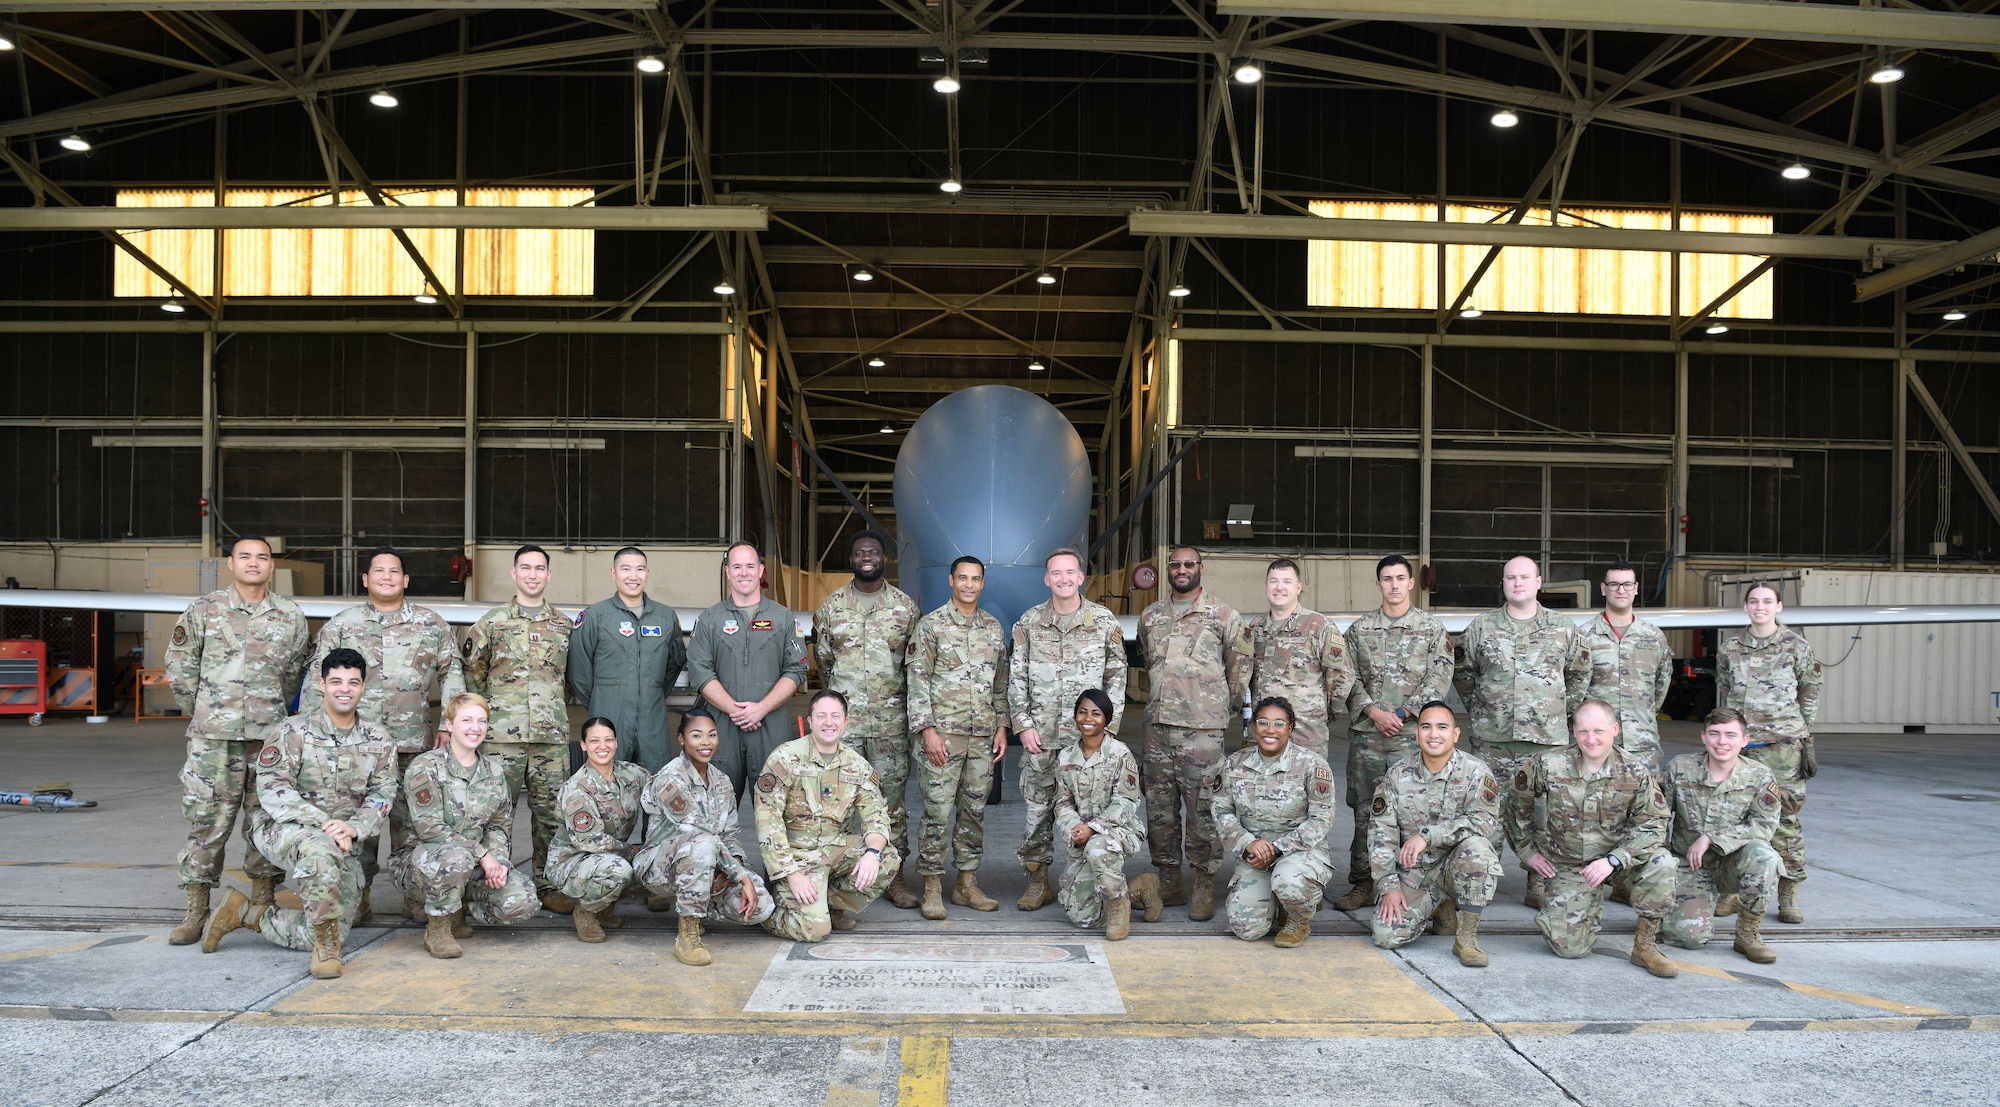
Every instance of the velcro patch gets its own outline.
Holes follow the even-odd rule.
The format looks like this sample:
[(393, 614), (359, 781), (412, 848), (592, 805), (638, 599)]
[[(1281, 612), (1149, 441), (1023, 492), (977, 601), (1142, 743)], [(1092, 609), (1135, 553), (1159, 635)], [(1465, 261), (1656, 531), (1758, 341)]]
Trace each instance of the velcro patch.
[(1529, 774), (1524, 770), (1517, 772), (1514, 783), (1516, 788), (1521, 789), (1526, 789), (1529, 785)]
[(1760, 804), (1767, 809), (1776, 808), (1779, 804), (1779, 798), (1775, 790), (1768, 788), (1761, 793), (1759, 800)]
[(1375, 814), (1382, 814), (1386, 812), (1387, 808), (1386, 800), (1382, 796), (1377, 796), (1374, 800), (1371, 809)]
[(759, 777), (758, 785), (759, 791), (770, 792), (777, 790), (778, 780), (774, 773), (766, 772)]
[(774, 621), (767, 619), (758, 619), (750, 621), (749, 628), (754, 631), (759, 630), (767, 631), (774, 629)]
[(425, 806), (431, 803), (432, 799), (432, 792), (427, 788), (420, 788), (412, 797), (412, 802), (418, 806)]
[(1489, 803), (1493, 803), (1497, 801), (1497, 793), (1495, 787), (1489, 783), (1483, 788), (1483, 802)]
[(281, 756), (277, 746), (265, 745), (257, 760), (257, 764), (262, 767), (269, 767), (277, 765)]
[(185, 625), (177, 624), (174, 629), (172, 636), (172, 644), (176, 646), (181, 646), (185, 645), (188, 639), (187, 631)]
[(669, 802), (669, 808), (672, 813), (677, 816), (684, 815), (689, 805), (685, 797), (676, 794)]
[(587, 811), (579, 811), (572, 817), (571, 822), (572, 829), (578, 833), (587, 833), (594, 829), (596, 822), (595, 818)]

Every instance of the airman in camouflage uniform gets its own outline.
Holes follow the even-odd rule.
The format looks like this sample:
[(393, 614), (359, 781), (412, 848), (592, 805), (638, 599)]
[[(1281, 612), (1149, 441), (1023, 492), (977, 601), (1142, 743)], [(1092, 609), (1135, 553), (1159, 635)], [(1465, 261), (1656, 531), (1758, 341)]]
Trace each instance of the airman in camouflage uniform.
[[(824, 686), (842, 693), (848, 698), (850, 724), (845, 741), (864, 756), (875, 771), (889, 811), (889, 839), (903, 857), (908, 855), (906, 795), (913, 748), (906, 710), (905, 655), (920, 609), (912, 597), (884, 581), (884, 541), (878, 533), (863, 531), (849, 541), (849, 560), (856, 578), (827, 596), (815, 613), (814, 650)], [(909, 909), (919, 905), (897, 870), (885, 895), (898, 908)]]
[[(420, 899), (426, 916), (451, 918), (456, 929), (463, 913), (481, 924), (513, 924), (535, 915), (538, 905), (532, 882), (509, 862), (514, 804), (499, 760), (483, 753), (469, 766), (461, 764), (447, 747), (417, 755), (405, 776), (404, 785), (412, 816), (413, 844), (408, 852), (390, 857), (390, 872), (408, 897)], [(481, 861), (489, 856), (507, 868), (502, 888), (489, 888), (483, 879)]]
[[(953, 903), (982, 910), (996, 910), (998, 905), (978, 887), (976, 874), (984, 858), (984, 810), (997, 760), (1004, 755), (1008, 710), (1008, 666), (1006, 634), (997, 618), (976, 605), (983, 586), (983, 563), (967, 556), (951, 566), (952, 599), (918, 620), (907, 650), (908, 716), (911, 732), (921, 738), (914, 751), (924, 799), (917, 866), (924, 885), (922, 910), (925, 918), (946, 918), (943, 886), (948, 842), (957, 876), (950, 898)], [(943, 764), (935, 763), (933, 746), (941, 748)]]
[[(257, 804), (252, 765), (267, 734), (286, 719), (286, 706), (301, 682), (309, 647), (308, 621), (295, 603), (266, 589), (273, 565), (270, 548), (261, 538), (247, 535), (237, 537), (228, 560), (233, 584), (195, 600), (176, 622), (165, 657), (166, 675), (181, 712), (188, 716), (187, 755), (181, 774), (184, 813), (191, 827), (188, 841), (178, 860), (178, 878), (187, 898), (187, 915), (169, 937), (170, 944), (192, 944), (201, 938), (209, 913), (209, 892), (222, 873), (226, 840), (240, 813)], [(281, 870), (259, 853), (251, 837), (251, 820), (245, 812), (242, 831), (245, 843), (244, 871), (252, 883), (254, 904), (270, 905)]]
[(565, 684), (573, 622), (562, 610), (542, 599), (550, 575), (546, 552), (532, 545), (517, 552), (513, 572), (518, 591), (505, 605), (489, 610), (471, 628), (463, 646), (465, 689), (486, 697), (492, 710), (485, 751), (501, 763), (512, 796), (525, 794), (531, 821), (532, 867), (538, 890), (547, 902), (554, 885), (548, 872), (548, 850), (560, 824), (557, 799), (569, 773), (569, 724)]
[(1254, 657), (1245, 621), (1232, 607), (1201, 587), (1201, 555), (1189, 546), (1171, 550), (1167, 575), (1173, 592), (1148, 606), (1139, 617), (1137, 641), (1147, 664), (1150, 692), (1145, 714), (1145, 742), (1142, 772), (1147, 813), (1147, 834), (1153, 865), (1158, 869), (1163, 901), (1181, 902), (1183, 853), (1195, 871), (1189, 918), (1198, 922), (1213, 917), (1213, 879), (1222, 857), (1211, 803), (1216, 772), (1222, 762), (1224, 728), (1246, 698)]
[[(1370, 851), (1372, 881), (1382, 897), (1371, 925), (1371, 940), (1381, 948), (1398, 948), (1415, 940), (1434, 919), (1440, 932), (1455, 932), (1454, 952), (1467, 967), (1484, 967), (1489, 959), (1476, 941), (1480, 917), (1493, 895), (1502, 871), (1497, 843), (1501, 831), (1498, 788), (1486, 762), (1456, 748), (1458, 729), (1447, 706), (1428, 705), (1418, 717), (1419, 755), (1397, 763), (1384, 775), (1371, 802)], [(1384, 918), (1391, 896), (1403, 906), (1395, 919)]]
[[(1781, 787), (1767, 766), (1731, 753), (1720, 767), (1723, 775), (1718, 781), (1713, 760), (1719, 738), (1727, 750), (1741, 744), (1739, 713), (1719, 708), (1709, 718), (1703, 739), (1711, 754), (1685, 754), (1670, 760), (1664, 777), (1672, 815), (1670, 847), (1677, 862), (1675, 903), (1662, 924), (1663, 941), (1682, 948), (1699, 949), (1712, 934), (1718, 892), (1738, 900), (1735, 948), (1757, 963), (1775, 962), (1775, 956), (1761, 940), (1761, 922), (1771, 907), (1783, 862), (1771, 844), (1780, 823)], [(1703, 845), (1697, 867), (1692, 856), (1697, 842)]]
[[(1591, 953), (1601, 928), (1601, 910), (1614, 872), (1632, 872), (1630, 900), (1640, 919), (1631, 961), (1658, 976), (1677, 976), (1677, 970), (1655, 947), (1661, 920), (1673, 904), (1674, 860), (1664, 849), (1669, 813), (1658, 784), (1646, 762), (1615, 745), (1618, 729), (1614, 706), (1593, 698), (1579, 706), (1574, 724), (1577, 744), (1530, 758), (1517, 773), (1505, 805), (1505, 829), (1511, 845), (1533, 868), (1538, 859), (1550, 868), (1548, 901), (1535, 918), (1551, 949), (1562, 958), (1581, 958)], [(1538, 828), (1532, 816), (1538, 800), (1546, 803), (1546, 824)]]
[[(1332, 772), (1323, 757), (1308, 748), (1287, 742), (1276, 755), (1267, 754), (1261, 743), (1233, 753), (1222, 764), (1213, 799), (1213, 816), (1225, 847), (1239, 857), (1228, 891), (1225, 913), (1231, 931), (1240, 939), (1256, 941), (1272, 931), (1274, 915), (1282, 917), (1279, 945), (1290, 947), (1303, 943), (1333, 870), (1327, 841), (1337, 814)], [(1261, 840), (1277, 851), (1269, 864), (1259, 868), (1250, 848)]]
[[(740, 834), (736, 802), (721, 771), (712, 769), (706, 777), (696, 772), (684, 755), (663, 766), (640, 798), (648, 819), (648, 839), (634, 860), (635, 876), (656, 894), (673, 897), (676, 911), (684, 919), (721, 919), (733, 922), (763, 923), (775, 908), (774, 900), (757, 874), (748, 868)], [(757, 894), (749, 912), (740, 886), (747, 876)]]
[(1807, 793), (1807, 781), (1818, 772), (1811, 731), (1823, 680), (1822, 668), (1802, 634), (1774, 622), (1782, 607), (1769, 585), (1753, 587), (1745, 605), (1754, 620), (1747, 630), (1726, 640), (1719, 653), (1716, 670), (1717, 706), (1732, 707), (1745, 715), (1748, 742), (1742, 754), (1772, 770), (1782, 798), (1781, 819), (1771, 844), (1783, 862), (1779, 890), (1779, 920), (1790, 924), (1804, 921), (1796, 900), (1797, 885), (1808, 877), (1801, 816)]
[(640, 828), (641, 798), (651, 778), (642, 766), (628, 761), (613, 761), (610, 780), (594, 765), (587, 763), (568, 779), (558, 795), (560, 822), (550, 847), (547, 870), (550, 883), (573, 901), (572, 920), (580, 939), (591, 942), (604, 941), (603, 928), (621, 926), (613, 911), (632, 883), (637, 846), (631, 839)]
[(1106, 733), (1115, 733), (1122, 718), (1127, 672), (1122, 629), (1114, 612), (1080, 595), (1084, 579), (1079, 553), (1060, 549), (1048, 556), (1045, 579), (1052, 589), (1052, 598), (1025, 611), (1013, 627), (1008, 689), (1009, 715), (1023, 745), (1020, 786), (1026, 808), (1024, 837), (1018, 853), (1028, 874), (1028, 886), (1016, 907), (1033, 911), (1055, 900), (1048, 886), (1048, 866), (1054, 859), (1054, 816), (1057, 754), (1078, 741), (1073, 714), (1077, 697), (1086, 689), (1102, 689), (1115, 707)]
[(1646, 761), (1657, 777), (1660, 766), (1660, 739), (1656, 719), (1671, 686), (1674, 653), (1664, 633), (1654, 624), (1635, 615), (1633, 605), (1638, 585), (1636, 568), (1622, 561), (1609, 566), (1599, 587), (1607, 602), (1606, 609), (1579, 629), (1590, 668), (1585, 695), (1606, 701), (1618, 710), (1619, 748)]
[(1272, 609), (1248, 617), (1247, 624), (1255, 659), (1249, 696), (1256, 701), (1274, 697), (1285, 698), (1292, 704), (1297, 720), (1293, 741), (1325, 757), (1330, 734), (1331, 717), (1348, 698), (1354, 676), (1339, 627), (1324, 615), (1297, 606), (1303, 580), (1297, 565), (1289, 559), (1278, 559), (1267, 570), (1267, 595)]
[[(1053, 819), (1064, 848), (1064, 868), (1060, 879), (1059, 902), (1074, 925), (1081, 927), (1107, 926), (1107, 939), (1124, 939), (1129, 921), (1129, 902), (1135, 893), (1145, 899), (1146, 893), (1124, 877), (1124, 862), (1147, 845), (1139, 813), (1141, 794), (1137, 758), (1116, 738), (1105, 737), (1097, 750), (1087, 755), (1079, 744), (1065, 745), (1058, 754)], [(1077, 827), (1087, 825), (1092, 832), (1081, 846), (1070, 839)], [(1158, 906), (1149, 906), (1149, 919), (1158, 919)], [(1125, 904), (1124, 919), (1114, 908)]]
[(1384, 606), (1354, 619), (1345, 632), (1346, 653), (1355, 675), (1346, 704), (1351, 719), (1346, 766), (1345, 801), (1355, 820), (1349, 848), (1349, 892), (1333, 903), (1337, 910), (1355, 911), (1375, 901), (1368, 857), (1368, 809), (1378, 782), (1391, 764), (1416, 754), (1415, 719), (1425, 703), (1444, 700), (1451, 690), (1453, 653), (1443, 622), (1413, 605), (1414, 579), (1409, 562), (1400, 555), (1388, 555), (1377, 563), (1377, 587), (1383, 594)]
[[(870, 766), (860, 755), (844, 745), (829, 753), (819, 750), (812, 736), (781, 744), (765, 763), (753, 796), (760, 848), (776, 905), (763, 925), (774, 934), (797, 941), (819, 942), (834, 929), (853, 929), (855, 916), (886, 889), (890, 876), (902, 863), (894, 844), (886, 844), (888, 825), (886, 807)], [(861, 886), (856, 870), (865, 853), (878, 851), (880, 866), (872, 884)], [(805, 904), (789, 884), (791, 875), (803, 874), (813, 883), (814, 901)], [(861, 834), (846, 831), (850, 814), (856, 815)], [(869, 845), (869, 838), (880, 839), (885, 845)]]

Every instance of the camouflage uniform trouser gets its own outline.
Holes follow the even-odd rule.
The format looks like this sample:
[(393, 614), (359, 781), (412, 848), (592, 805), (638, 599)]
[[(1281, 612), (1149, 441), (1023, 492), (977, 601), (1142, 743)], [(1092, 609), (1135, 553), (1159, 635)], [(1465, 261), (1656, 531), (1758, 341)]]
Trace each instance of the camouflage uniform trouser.
[[(1484, 908), (1490, 902), (1502, 873), (1499, 851), (1490, 840), (1478, 835), (1462, 839), (1442, 858), (1401, 874), (1398, 883), (1407, 900), (1405, 912), (1394, 927), (1383, 924), (1378, 915), (1372, 922), (1371, 941), (1380, 948), (1395, 949), (1408, 944), (1424, 933), (1432, 914), (1443, 900), (1451, 897), (1464, 907)], [(1395, 891), (1378, 887), (1378, 892)]]
[(1058, 885), (1058, 901), (1072, 922), (1079, 927), (1093, 927), (1104, 923), (1105, 903), (1129, 895), (1124, 869), (1126, 859), (1144, 846), (1136, 831), (1121, 826), (1109, 833), (1094, 833), (1081, 848), (1064, 839), (1065, 863)]
[(278, 907), (265, 911), (257, 929), (271, 943), (295, 950), (310, 951), (314, 944), (314, 924), (337, 919), (343, 944), (354, 920), (363, 883), (362, 864), (356, 852), (343, 852), (322, 829), (292, 823), (272, 824), (257, 838), (259, 850), (279, 865), (296, 881), (304, 910)]
[(1780, 792), (1780, 822), (1770, 844), (1781, 860), (1781, 875), (1786, 879), (1801, 881), (1807, 878), (1806, 858), (1800, 813), (1806, 800), (1807, 782), (1801, 771), (1803, 748), (1801, 740), (1774, 741), (1768, 745), (1744, 747), (1742, 755), (1764, 765), (1772, 771)]
[(635, 876), (650, 892), (675, 899), (675, 910), (681, 917), (749, 924), (761, 923), (770, 917), (776, 903), (760, 877), (750, 874), (757, 896), (747, 915), (740, 883), (721, 873), (719, 863), (725, 848), (720, 839), (709, 834), (695, 834), (676, 839), (664, 839), (640, 851), (632, 863)]
[[(1560, 747), (1524, 741), (1487, 742), (1473, 739), (1471, 752), (1487, 764), (1500, 791), (1502, 808), (1506, 806), (1506, 796), (1515, 786), (1516, 777), (1525, 769), (1528, 762), (1541, 754)], [(1546, 824), (1546, 802), (1538, 798), (1535, 804), (1533, 822), (1537, 828)], [(1518, 856), (1523, 871), (1528, 873), (1531, 888), (1544, 883), (1540, 877), (1535, 875)]]
[[(1535, 918), (1552, 951), (1563, 958), (1581, 958), (1591, 953), (1601, 928), (1601, 910), (1613, 882), (1610, 878), (1594, 888), (1582, 875), (1583, 866), (1565, 864), (1551, 860), (1557, 875), (1548, 882), (1547, 902)], [(1671, 854), (1661, 849), (1639, 867), (1621, 867), (1617, 872), (1633, 871), (1629, 884), (1631, 905), (1641, 918), (1660, 920), (1674, 904), (1675, 862)]]
[(862, 755), (876, 772), (880, 789), (884, 798), (889, 822), (888, 844), (895, 846), (901, 855), (908, 855), (908, 821), (906, 801), (907, 785), (911, 770), (911, 737), (906, 733), (896, 737), (843, 737), (843, 743)]
[[(392, 859), (407, 852), (414, 844), (406, 792), (400, 785), (412, 761), (422, 751), (398, 750), (396, 754), (396, 775), (399, 785), (392, 800), (386, 821), (390, 845), (389, 854)], [(355, 849), (362, 866), (364, 887), (370, 886), (381, 869), (378, 856), (381, 834), (357, 843)]]
[(843, 842), (820, 849), (822, 861), (808, 870), (817, 894), (813, 904), (802, 904), (791, 890), (789, 878), (773, 878), (770, 889), (775, 905), (762, 924), (775, 935), (797, 941), (819, 942), (831, 932), (830, 910), (839, 910), (850, 915), (857, 914), (885, 891), (894, 875), (900, 868), (903, 860), (893, 843), (882, 851), (876, 880), (868, 887), (860, 887), (853, 874), (866, 849), (863, 835), (848, 835)]
[(1321, 849), (1279, 856), (1269, 870), (1260, 870), (1242, 860), (1234, 867), (1224, 911), (1231, 933), (1241, 939), (1254, 941), (1268, 935), (1275, 920), (1274, 901), (1283, 904), (1287, 913), (1310, 916), (1318, 911), (1325, 886), (1333, 874), (1329, 856)]
[(596, 911), (610, 906), (623, 896), (632, 883), (634, 867), (627, 859), (617, 853), (579, 853), (547, 868), (545, 876), (551, 886), (589, 910)]
[(1761, 841), (1752, 841), (1721, 857), (1713, 847), (1706, 853), (1702, 870), (1693, 870), (1682, 857), (1677, 864), (1673, 906), (1662, 923), (1661, 939), (1669, 944), (1686, 949), (1699, 949), (1711, 936), (1714, 924), (1713, 907), (1717, 893), (1738, 893), (1742, 912), (1766, 915), (1773, 903), (1782, 864), (1776, 850)]
[(1154, 866), (1164, 868), (1181, 866), (1184, 840), (1186, 861), (1198, 870), (1212, 874), (1220, 869), (1221, 851), (1211, 805), (1217, 770), (1222, 760), (1223, 729), (1194, 729), (1147, 722), (1141, 771), (1147, 814), (1147, 837)]
[(1054, 812), (1056, 797), (1056, 767), (1059, 751), (1048, 739), (1044, 739), (1042, 753), (1023, 753), (1020, 763), (1019, 785), (1026, 809), (1023, 839), (1017, 852), (1022, 863), (1052, 864), (1054, 857)]
[(559, 825), (558, 796), (570, 774), (567, 746), (553, 743), (521, 744), (488, 744), (486, 751), (501, 762), (511, 798), (517, 802), (525, 790), (530, 818), (532, 853), (531, 862), (538, 892), (554, 887), (555, 881), (546, 870), (549, 845)]
[(448, 915), (464, 908), (472, 921), (487, 924), (510, 924), (524, 921), (538, 912), (539, 904), (533, 883), (518, 867), (509, 867), (502, 886), (497, 889), (486, 886), (483, 869), (469, 847), (454, 843), (418, 843), (409, 853), (390, 858), (391, 875), (407, 894), (422, 900), (427, 915)]
[(954, 867), (960, 871), (976, 871), (982, 866), (984, 838), (984, 811), (995, 768), (991, 755), (991, 736), (955, 735), (939, 731), (946, 748), (946, 765), (934, 766), (926, 756), (921, 739), (911, 743), (924, 800), (920, 826), (917, 871), (920, 876), (942, 876), (946, 871), (946, 850), (948, 838)]
[(281, 870), (260, 852), (252, 840), (250, 812), (258, 806), (252, 764), (262, 748), (262, 741), (228, 741), (189, 737), (187, 758), (181, 773), (184, 815), (191, 826), (187, 844), (179, 856), (179, 884), (217, 884), (222, 873), (227, 837), (240, 814), (245, 848), (244, 872), (251, 878), (278, 876)]
[(1372, 817), (1369, 810), (1376, 788), (1390, 766), (1405, 758), (1417, 755), (1413, 721), (1408, 721), (1396, 737), (1384, 737), (1371, 726), (1365, 731), (1351, 732), (1346, 767), (1346, 805), (1354, 815), (1355, 825), (1350, 844), (1349, 884), (1357, 884), (1372, 879), (1368, 851), (1368, 829)]

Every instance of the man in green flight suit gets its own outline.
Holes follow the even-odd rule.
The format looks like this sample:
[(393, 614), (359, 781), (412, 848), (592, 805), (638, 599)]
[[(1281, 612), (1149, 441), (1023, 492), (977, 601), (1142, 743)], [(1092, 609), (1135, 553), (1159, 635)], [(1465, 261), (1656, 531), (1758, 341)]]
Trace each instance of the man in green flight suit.
[(645, 552), (628, 546), (615, 554), (612, 570), (616, 594), (587, 608), (570, 639), (567, 678), (579, 701), (587, 706), (587, 715), (613, 720), (619, 741), (616, 759), (636, 762), (655, 773), (674, 755), (666, 698), (688, 661), (676, 610), (645, 595), (648, 572)]
[(786, 702), (806, 683), (806, 645), (788, 608), (762, 596), (763, 561), (755, 545), (739, 541), (726, 552), (725, 569), (730, 595), (697, 617), (689, 648), (690, 683), (716, 713), (720, 742), (712, 763), (729, 777), (734, 794), (740, 796), (747, 771), (762, 766), (778, 746), (797, 737)]

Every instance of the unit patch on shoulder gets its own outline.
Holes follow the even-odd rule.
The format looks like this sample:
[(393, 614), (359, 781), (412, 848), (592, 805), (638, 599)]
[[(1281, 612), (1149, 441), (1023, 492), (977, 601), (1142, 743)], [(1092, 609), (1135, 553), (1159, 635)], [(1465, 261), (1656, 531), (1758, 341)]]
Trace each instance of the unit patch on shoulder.
[(1774, 789), (1767, 788), (1761, 793), (1759, 801), (1762, 806), (1767, 809), (1774, 808), (1779, 805), (1779, 797)]
[(1371, 809), (1374, 814), (1382, 814), (1386, 812), (1387, 808), (1386, 799), (1378, 795), (1373, 801)]
[(276, 745), (265, 745), (257, 760), (257, 764), (262, 767), (270, 767), (278, 764), (281, 754)]
[(587, 811), (579, 811), (571, 818), (571, 828), (578, 833), (587, 833), (594, 829), (596, 822), (595, 818)]
[(432, 800), (432, 793), (428, 787), (418, 789), (418, 791), (412, 796), (412, 803), (418, 806), (426, 806), (430, 804)]
[(680, 816), (685, 814), (689, 806), (688, 799), (676, 792), (669, 801), (668, 806), (672, 814)]
[(770, 772), (765, 772), (759, 777), (758, 786), (760, 791), (769, 792), (773, 791), (777, 788), (778, 782), (776, 775)]
[(1490, 782), (1484, 786), (1482, 797), (1483, 802), (1488, 803), (1493, 803), (1497, 802), (1497, 792), (1494, 786)]
[(172, 644), (175, 646), (181, 646), (185, 645), (188, 639), (187, 631), (185, 625), (177, 623), (172, 634)]

